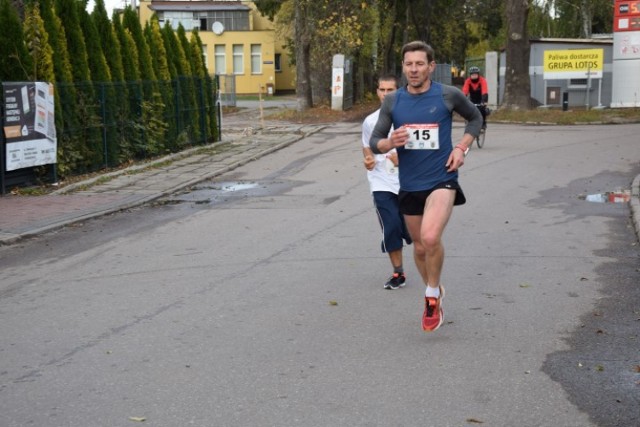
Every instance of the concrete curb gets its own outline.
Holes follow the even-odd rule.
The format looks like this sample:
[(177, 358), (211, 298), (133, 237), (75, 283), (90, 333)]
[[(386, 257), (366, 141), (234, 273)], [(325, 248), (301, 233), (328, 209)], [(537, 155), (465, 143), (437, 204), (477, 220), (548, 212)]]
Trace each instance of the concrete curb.
[(632, 183), (631, 190), (630, 208), (631, 212), (631, 217), (635, 230), (637, 239), (640, 241), (640, 175), (635, 177)]

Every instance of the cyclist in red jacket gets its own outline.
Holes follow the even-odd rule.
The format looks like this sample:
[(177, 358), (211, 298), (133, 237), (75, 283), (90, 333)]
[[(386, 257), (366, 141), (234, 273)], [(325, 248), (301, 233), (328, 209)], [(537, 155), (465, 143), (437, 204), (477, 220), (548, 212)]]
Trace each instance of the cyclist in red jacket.
[(488, 87), (486, 79), (480, 75), (480, 69), (476, 65), (469, 68), (469, 78), (466, 79), (463, 86), (462, 91), (465, 95), (469, 97), (470, 101), (476, 105), (482, 114), (483, 120), (482, 130), (486, 129), (486, 122), (487, 110), (486, 105), (488, 101)]

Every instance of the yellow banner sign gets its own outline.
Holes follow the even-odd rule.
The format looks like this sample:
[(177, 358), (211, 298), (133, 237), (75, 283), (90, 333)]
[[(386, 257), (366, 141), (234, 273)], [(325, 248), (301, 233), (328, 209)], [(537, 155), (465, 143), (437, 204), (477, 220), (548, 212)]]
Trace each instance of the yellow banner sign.
[(602, 74), (604, 66), (604, 49), (577, 49), (575, 50), (546, 50), (544, 53), (544, 79), (575, 79), (591, 77), (592, 78), (602, 78)]

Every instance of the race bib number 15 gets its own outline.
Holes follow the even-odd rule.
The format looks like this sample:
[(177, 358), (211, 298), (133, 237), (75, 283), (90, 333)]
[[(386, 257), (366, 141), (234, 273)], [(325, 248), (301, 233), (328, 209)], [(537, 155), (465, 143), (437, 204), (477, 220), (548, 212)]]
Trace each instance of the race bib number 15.
[(418, 149), (435, 150), (439, 149), (439, 129), (438, 124), (410, 124), (404, 126), (409, 133), (409, 140), (405, 146), (405, 149)]

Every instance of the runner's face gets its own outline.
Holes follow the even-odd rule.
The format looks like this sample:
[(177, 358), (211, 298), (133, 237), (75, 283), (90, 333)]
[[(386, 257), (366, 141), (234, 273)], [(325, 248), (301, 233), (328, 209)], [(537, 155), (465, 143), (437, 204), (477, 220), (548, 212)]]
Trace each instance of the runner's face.
[(377, 91), (377, 95), (380, 101), (381, 102), (382, 102), (386, 95), (396, 90), (396, 86), (395, 82), (391, 81), (380, 81), (378, 87)]
[(409, 92), (419, 92), (427, 89), (428, 82), (434, 66), (435, 62), (429, 63), (426, 52), (422, 51), (411, 51), (405, 53), (403, 61), (403, 71), (407, 79)]

